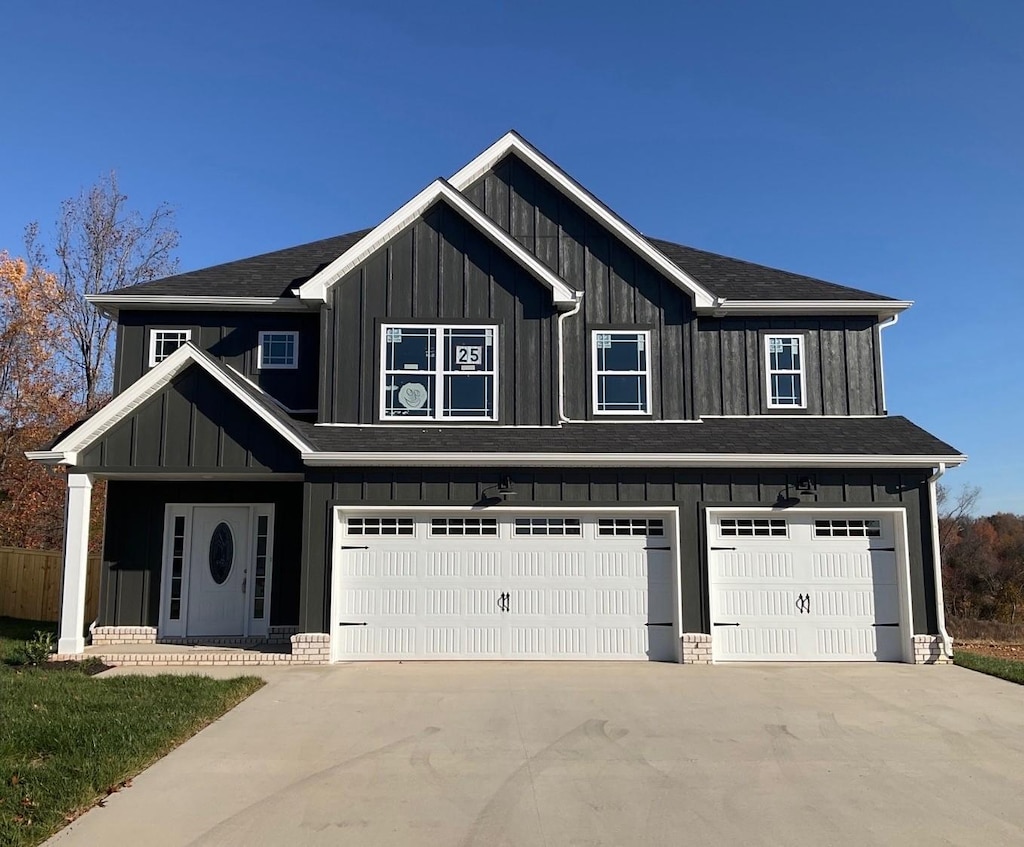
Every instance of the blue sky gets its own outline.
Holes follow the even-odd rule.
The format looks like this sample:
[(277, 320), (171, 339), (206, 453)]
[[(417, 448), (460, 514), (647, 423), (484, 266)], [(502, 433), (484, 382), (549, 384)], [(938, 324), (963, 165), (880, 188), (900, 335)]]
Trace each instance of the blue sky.
[(182, 269), (201, 267), (375, 224), (438, 175), (447, 176), (513, 126), (644, 233), (918, 302), (884, 337), (889, 411), (906, 415), (972, 456), (947, 482), (982, 486), (981, 512), (1024, 511), (1021, 435), (1024, 290), (1020, 259), (1024, 216), (1024, 3), (989, 0), (698, 2), (619, 3), (555, 2), (476, 3), (205, 2), (88, 4), (42, 1), (4, 7), (5, 55), (0, 75), (8, 126), (0, 138), (0, 248), (20, 253), (25, 222), (52, 223), (60, 202), (113, 167), (133, 205), (147, 210), (164, 199), (176, 207)]

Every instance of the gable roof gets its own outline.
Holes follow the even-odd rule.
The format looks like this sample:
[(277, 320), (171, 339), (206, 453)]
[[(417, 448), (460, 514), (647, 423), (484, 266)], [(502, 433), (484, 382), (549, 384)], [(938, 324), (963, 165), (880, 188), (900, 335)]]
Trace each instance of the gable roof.
[(692, 296), (696, 309), (707, 309), (716, 306), (716, 296), (703, 285), (693, 278), (680, 266), (672, 262), (629, 224), (514, 131), (509, 131), (450, 178), (450, 182), (454, 188), (462, 192), (512, 151), (574, 200), (589, 213)]
[(168, 385), (180, 373), (193, 364), (201, 367), (302, 454), (315, 449), (295, 427), (294, 422), (279, 405), (246, 386), (247, 380), (192, 344), (187, 342), (85, 421), (65, 432), (49, 450), (26, 452), (27, 458), (46, 463), (76, 465), (79, 454)]
[(541, 282), (550, 288), (555, 303), (572, 305), (577, 302), (577, 292), (524, 248), (443, 179), (437, 179), (364, 236), (298, 289), (298, 296), (303, 300), (325, 302), (327, 289), (420, 216), (437, 201), (442, 200), (452, 207), (516, 261), (526, 268)]
[(912, 303), (643, 235), (512, 130), (458, 171), (449, 181), (437, 179), (378, 226), (88, 297), (88, 301), (113, 314), (120, 308), (198, 308), (209, 306), (248, 309), (299, 309), (323, 301), (326, 289), (439, 199), (450, 204), (550, 289), (557, 305), (575, 304), (576, 291), (467, 200), (461, 192), (511, 152), (566, 194), (693, 297), (698, 312), (715, 314), (800, 313), (834, 314), (857, 313), (891, 316), (909, 307)]

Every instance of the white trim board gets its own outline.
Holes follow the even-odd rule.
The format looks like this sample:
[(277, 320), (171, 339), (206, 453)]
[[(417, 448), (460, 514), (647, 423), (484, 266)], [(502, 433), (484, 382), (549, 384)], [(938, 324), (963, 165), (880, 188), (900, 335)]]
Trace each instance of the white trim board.
[(169, 384), (173, 378), (192, 363), (200, 366), (296, 449), (304, 454), (312, 452), (314, 448), (300, 437), (273, 413), (268, 406), (246, 391), (206, 354), (190, 342), (186, 342), (166, 359), (151, 369), (99, 411), (66, 436), (49, 451), (36, 451), (25, 455), (30, 459), (50, 463), (77, 464), (80, 453), (106, 432)]
[(324, 451), (302, 453), (302, 459), (307, 466), (400, 466), (513, 467), (518, 466), (545, 467), (750, 467), (795, 468), (820, 467), (933, 468), (943, 463), (950, 467), (967, 461), (967, 456), (821, 454), (632, 453), (565, 453), (447, 452)]
[(641, 234), (514, 131), (509, 131), (450, 178), (449, 182), (458, 191), (463, 191), (500, 161), (508, 152), (513, 152), (550, 182), (574, 200), (584, 209), (693, 297), (697, 309), (710, 309), (720, 305), (720, 299), (713, 294), (651, 244)]
[(436, 201), (443, 200), (486, 235), (499, 247), (551, 290), (555, 304), (561, 307), (568, 307), (576, 303), (576, 291), (527, 251), (474, 206), (445, 180), (438, 178), (392, 214), (331, 263), (296, 290), (300, 300), (308, 302), (327, 302), (327, 290), (346, 274), (379, 249), (399, 232), (419, 217)]
[(145, 308), (149, 310), (192, 310), (229, 309), (233, 311), (305, 312), (309, 311), (309, 306), (296, 298), (194, 295), (187, 296), (173, 295), (140, 294), (132, 295), (92, 294), (84, 296), (86, 300), (107, 315), (116, 316), (121, 308)]

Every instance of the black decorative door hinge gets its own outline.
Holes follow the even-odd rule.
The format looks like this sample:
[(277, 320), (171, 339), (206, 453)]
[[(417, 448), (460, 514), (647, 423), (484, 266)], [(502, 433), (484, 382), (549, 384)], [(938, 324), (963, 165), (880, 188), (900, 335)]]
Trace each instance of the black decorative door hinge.
[(340, 550), (366, 550), (370, 549), (369, 546), (360, 546), (342, 545)]
[(713, 546), (709, 548), (712, 551), (734, 551), (738, 548), (734, 547), (719, 547)]
[(720, 626), (740, 626), (740, 622), (714, 622), (712, 625), (717, 627)]

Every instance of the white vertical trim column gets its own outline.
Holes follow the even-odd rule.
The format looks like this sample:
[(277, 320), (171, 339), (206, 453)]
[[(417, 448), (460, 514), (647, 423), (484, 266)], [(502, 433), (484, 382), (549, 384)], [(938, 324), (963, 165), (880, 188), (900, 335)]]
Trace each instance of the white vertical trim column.
[(65, 520), (65, 532), (61, 595), (61, 605), (57, 651), (62, 654), (80, 654), (84, 652), (85, 606), (88, 562), (88, 547), (91, 506), (92, 477), (86, 474), (73, 473), (68, 475)]

